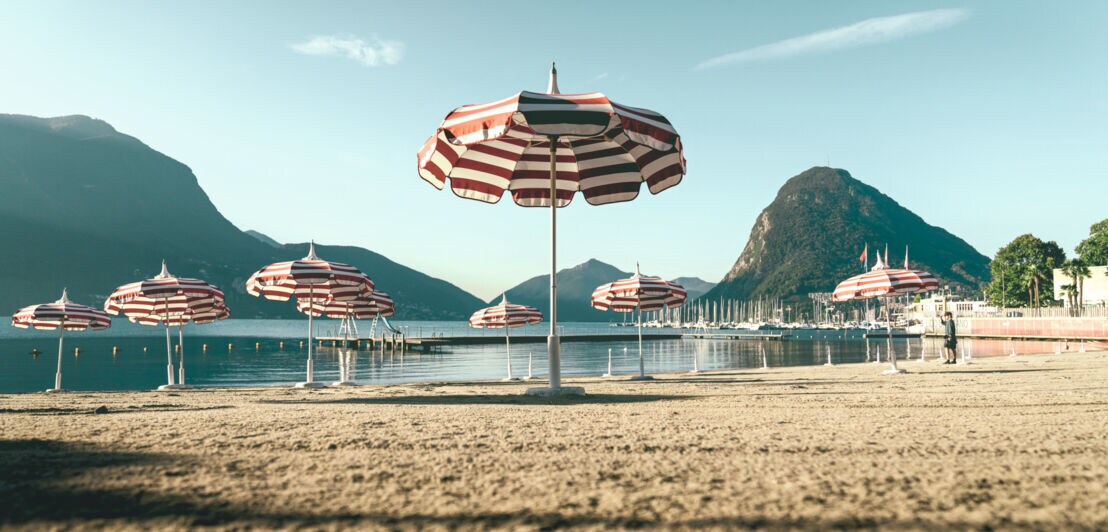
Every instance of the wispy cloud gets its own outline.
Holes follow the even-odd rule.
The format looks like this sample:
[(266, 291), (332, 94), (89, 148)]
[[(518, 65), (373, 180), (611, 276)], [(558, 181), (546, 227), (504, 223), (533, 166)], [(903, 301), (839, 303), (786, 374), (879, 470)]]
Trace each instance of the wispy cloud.
[(821, 31), (707, 59), (696, 66), (695, 71), (728, 65), (792, 57), (801, 55), (823, 53), (877, 44), (940, 30), (954, 26), (969, 18), (971, 12), (966, 9), (938, 9), (885, 17), (870, 18), (853, 24)]
[(336, 34), (338, 35), (322, 35), (314, 36), (306, 41), (290, 46), (294, 51), (301, 54), (320, 56), (337, 56), (351, 59), (370, 67), (375, 67), (385, 65), (394, 65), (400, 62), (403, 52), (403, 42), (379, 39), (375, 36), (368, 40), (352, 35)]
[(591, 80), (591, 82), (596, 82), (606, 78), (610, 76), (608, 72), (604, 72), (594, 76)]

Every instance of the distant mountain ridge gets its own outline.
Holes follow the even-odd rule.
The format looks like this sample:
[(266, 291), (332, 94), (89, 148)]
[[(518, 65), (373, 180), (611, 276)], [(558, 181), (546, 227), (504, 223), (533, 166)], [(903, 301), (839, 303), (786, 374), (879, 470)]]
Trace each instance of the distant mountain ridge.
[[(106, 122), (79, 115), (51, 118), (0, 114), (0, 250), (0, 277), (6, 288), (0, 295), (0, 314), (9, 314), (22, 306), (55, 299), (66, 286), (72, 300), (98, 306), (117, 285), (155, 275), (164, 258), (172, 274), (203, 278), (225, 290), (234, 317), (295, 317), (294, 306), (245, 295), (244, 281), (252, 272), (269, 263), (300, 258), (306, 254), (306, 244), (282, 245), (256, 232), (252, 235), (238, 229), (216, 209), (187, 166), (114, 129)], [(378, 287), (395, 297), (398, 319), (464, 319), (483, 302), (453, 285), (394, 262), (377, 253), (359, 248), (317, 244), (317, 253), (324, 258), (351, 263), (369, 274)]]
[[(558, 284), (558, 322), (598, 322), (619, 321), (624, 318), (620, 313), (608, 312), (593, 309), (591, 305), (591, 294), (597, 286), (620, 279), (631, 277), (633, 272), (623, 271), (614, 266), (595, 259), (590, 259), (583, 263), (558, 271), (556, 279)], [(533, 306), (540, 309), (545, 316), (549, 316), (549, 273), (531, 278), (507, 290), (506, 294), (509, 302)], [(676, 280), (690, 291), (690, 301), (715, 285), (693, 277), (681, 277)], [(487, 302), (491, 305), (500, 302), (500, 295)]]
[(705, 294), (705, 298), (749, 299), (759, 297), (776, 297), (808, 302), (807, 293), (833, 291), (837, 283), (862, 271), (859, 259), (865, 243), (869, 243), (869, 264), (888, 245), (891, 265), (902, 266), (905, 246), (909, 247), (910, 267), (929, 271), (943, 283), (976, 290), (989, 279), (988, 259), (963, 240), (943, 229), (931, 225), (875, 188), (854, 178), (845, 170), (822, 167), (814, 167), (790, 179), (782, 186), (773, 202), (761, 212), (737, 261), (719, 284)]

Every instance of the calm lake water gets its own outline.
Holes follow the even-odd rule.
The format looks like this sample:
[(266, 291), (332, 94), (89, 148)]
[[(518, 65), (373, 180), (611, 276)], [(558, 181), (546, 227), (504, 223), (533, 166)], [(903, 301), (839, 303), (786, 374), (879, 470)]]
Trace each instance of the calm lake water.
[[(243, 386), (291, 384), (305, 379), (306, 348), (299, 347), (307, 332), (307, 320), (228, 320), (216, 324), (184, 327), (184, 351), (187, 383), (196, 386)], [(762, 367), (762, 348), (770, 367), (825, 364), (828, 348), (835, 363), (865, 362), (867, 346), (859, 331), (791, 331), (792, 337), (786, 341), (673, 339), (643, 341), (646, 372), (672, 372), (692, 369), (694, 356), (701, 370)], [(116, 320), (107, 331), (66, 333), (63, 361), (63, 388), (70, 390), (150, 390), (166, 382), (165, 330)], [(497, 379), (507, 375), (503, 342), (490, 345), (446, 347), (431, 353), (355, 350), (355, 381), (367, 384), (431, 381)], [(28, 331), (0, 325), (0, 393), (34, 392), (52, 387), (56, 365), (57, 332)], [(639, 370), (634, 328), (592, 323), (566, 323), (561, 334), (627, 334), (627, 341), (565, 342), (562, 346), (562, 375), (600, 375), (607, 371), (608, 353), (611, 349), (615, 374), (632, 374)], [(974, 357), (1054, 351), (1054, 342), (983, 340), (963, 340), (962, 344)], [(433, 334), (503, 336), (503, 330), (474, 330), (462, 322), (394, 322), (393, 326), (413, 336)], [(532, 355), (534, 376), (546, 376), (546, 343), (512, 343), (513, 372), (516, 377), (527, 375), (528, 355)], [(894, 339), (891, 344), (898, 357), (937, 359), (941, 345), (937, 339)], [(340, 349), (326, 345), (316, 350), (316, 381), (337, 381)], [(512, 336), (547, 334), (549, 326), (539, 325), (512, 329)], [(334, 320), (316, 320), (317, 335), (337, 334)], [(883, 339), (868, 341), (871, 358), (880, 349), (884, 359), (890, 343)], [(359, 323), (361, 334), (368, 335), (370, 323)], [(649, 328), (645, 334), (677, 331)], [(177, 333), (173, 328), (172, 343), (177, 345)]]

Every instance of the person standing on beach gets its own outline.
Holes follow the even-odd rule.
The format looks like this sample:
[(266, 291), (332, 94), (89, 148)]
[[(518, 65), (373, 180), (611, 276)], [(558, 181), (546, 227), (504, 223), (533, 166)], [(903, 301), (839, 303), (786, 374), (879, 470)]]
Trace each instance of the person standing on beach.
[(956, 355), (957, 337), (956, 328), (951, 311), (947, 311), (943, 314), (942, 321), (945, 327), (944, 336), (944, 364), (956, 364)]

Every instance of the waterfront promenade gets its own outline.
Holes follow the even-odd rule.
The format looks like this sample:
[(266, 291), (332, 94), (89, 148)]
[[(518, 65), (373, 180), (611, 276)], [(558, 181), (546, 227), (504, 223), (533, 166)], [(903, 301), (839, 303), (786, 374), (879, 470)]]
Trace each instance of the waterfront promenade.
[(481, 528), (732, 527), (807, 528), (831, 527), (1104, 529), (1108, 522), (1108, 353), (1094, 353), (981, 358), (963, 367), (903, 361), (909, 374), (886, 376), (872, 363), (659, 375), (653, 383), (571, 377), (567, 383), (585, 386), (589, 396), (548, 399), (522, 396), (526, 383), (477, 382), (412, 384), (309, 391), (282, 388), (201, 390), (184, 393), (130, 392), (0, 395), (0, 466), (6, 470), (0, 527), (355, 527), (413, 529)]

